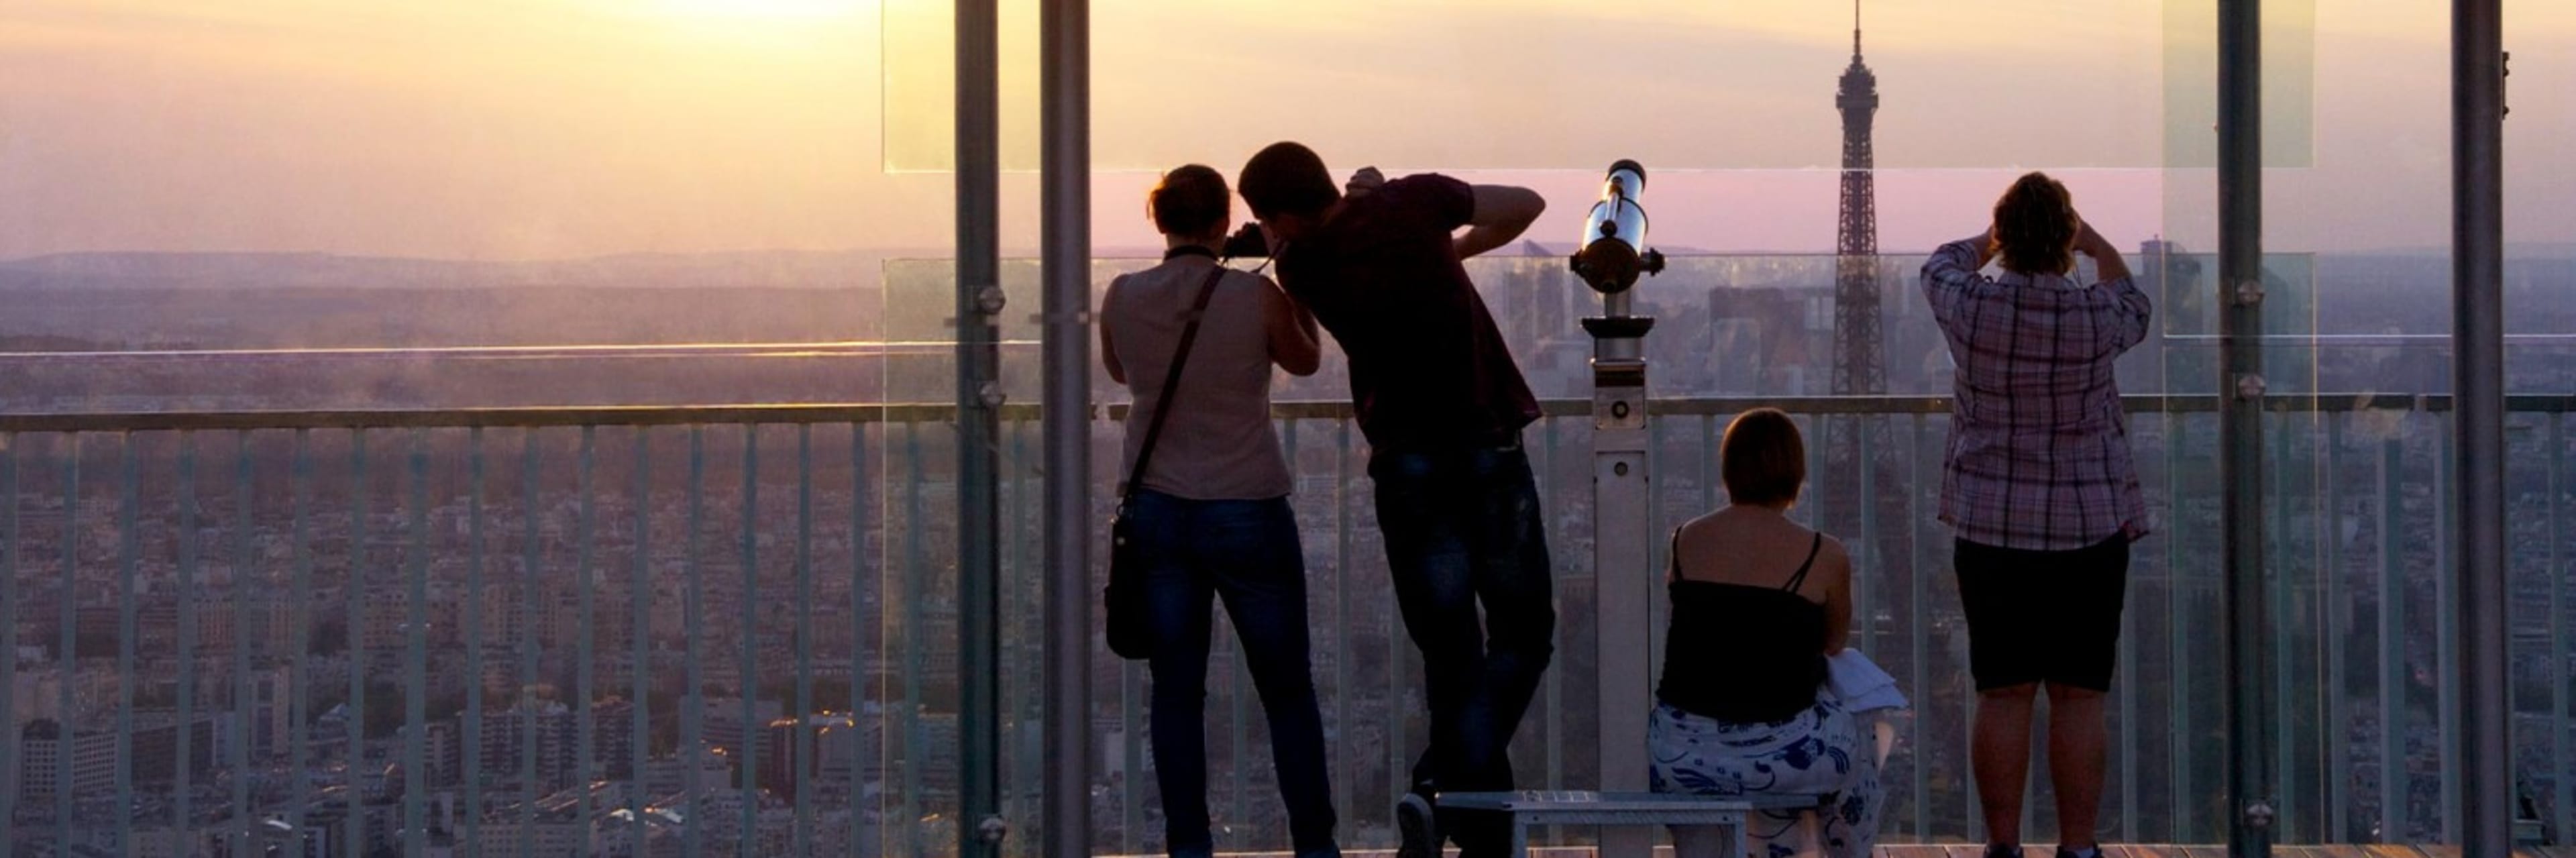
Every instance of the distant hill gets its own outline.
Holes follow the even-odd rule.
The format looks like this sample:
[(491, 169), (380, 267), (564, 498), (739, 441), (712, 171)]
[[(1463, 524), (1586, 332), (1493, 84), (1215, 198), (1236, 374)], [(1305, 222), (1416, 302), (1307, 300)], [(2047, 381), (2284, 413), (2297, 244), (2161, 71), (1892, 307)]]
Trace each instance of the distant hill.
[(944, 248), (917, 251), (761, 251), (697, 254), (630, 254), (571, 260), (531, 261), (474, 261), (303, 254), (233, 253), (76, 253), (0, 261), (0, 289), (115, 289), (264, 288), (397, 289), (480, 288), (538, 286), (580, 288), (875, 288), (889, 259), (945, 257)]

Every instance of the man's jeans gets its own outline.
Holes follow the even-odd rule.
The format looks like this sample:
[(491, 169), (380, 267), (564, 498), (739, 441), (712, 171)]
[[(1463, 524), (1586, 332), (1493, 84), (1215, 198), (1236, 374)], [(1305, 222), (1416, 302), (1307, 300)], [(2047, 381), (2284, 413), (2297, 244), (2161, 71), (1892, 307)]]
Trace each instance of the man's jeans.
[[(1526, 454), (1517, 445), (1436, 452), (1378, 451), (1369, 465), (1394, 588), (1407, 629), (1422, 655), (1431, 714), (1431, 746), (1417, 759), (1412, 775), (1418, 793), (1436, 799), (1436, 792), (1512, 790), (1513, 774), (1507, 750), (1553, 653), (1552, 573), (1537, 490)], [(1498, 852), (1506, 846), (1507, 821), (1493, 814), (1464, 815), (1441, 810), (1441, 829), (1468, 855)]]
[(1299, 856), (1337, 854), (1322, 724), (1310, 670), (1304, 565), (1297, 527), (1286, 498), (1258, 501), (1195, 501), (1139, 490), (1130, 509), (1147, 560), (1144, 592), (1153, 629), (1150, 733), (1166, 822), (1167, 848), (1173, 855), (1205, 855), (1213, 845), (1207, 806), (1207, 772), (1203, 723), (1212, 621), (1211, 598), (1222, 598), (1236, 628), (1271, 730), (1273, 763), (1289, 816), (1293, 844)]

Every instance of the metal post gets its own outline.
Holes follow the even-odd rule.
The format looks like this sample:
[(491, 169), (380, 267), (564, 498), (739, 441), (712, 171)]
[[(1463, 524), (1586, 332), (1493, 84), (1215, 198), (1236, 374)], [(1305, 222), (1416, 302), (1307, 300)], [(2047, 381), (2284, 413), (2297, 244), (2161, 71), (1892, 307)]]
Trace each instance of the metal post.
[(2461, 838), (2467, 858), (2506, 858), (2511, 850), (2512, 778), (2509, 744), (2511, 723), (2507, 694), (2507, 607), (2505, 537), (2502, 263), (2502, 169), (2503, 73), (2501, 0), (2453, 0), (2453, 149), (2454, 331), (2457, 446), (2458, 625), (2462, 638), (2457, 669), (2466, 686), (2459, 702), (2460, 745), (2453, 750), (2464, 763)]
[(955, 113), (957, 401), (959, 613), (957, 663), (960, 700), (960, 800), (959, 853), (962, 858), (997, 858), (1002, 834), (998, 813), (999, 679), (998, 439), (1001, 395), (998, 317), (1005, 303), (999, 280), (998, 218), (999, 144), (997, 0), (962, 0), (955, 5)]
[[(1647, 365), (1642, 356), (1642, 336), (1653, 320), (1632, 316), (1633, 294), (1624, 292), (1606, 295), (1604, 318), (1583, 320), (1595, 339), (1593, 460), (1594, 560), (1598, 691), (1598, 757), (1603, 791), (1644, 791), (1648, 786), (1645, 717), (1652, 704), (1649, 665), (1654, 627), (1650, 615), (1657, 576), (1651, 562), (1656, 537), (1649, 522)], [(1599, 851), (1603, 858), (1643, 857), (1652, 849), (1652, 831), (1621, 826), (1602, 830)]]
[(1041, 10), (1042, 264), (1044, 326), (1042, 331), (1044, 464), (1047, 477), (1044, 503), (1047, 691), (1043, 854), (1052, 858), (1089, 855), (1090, 655), (1090, 430), (1089, 29), (1088, 0), (1046, 0)]
[(2259, 0), (2221, 0), (2219, 27), (2219, 179), (2221, 330), (2226, 374), (2222, 388), (2223, 507), (2228, 727), (2231, 858), (2264, 858), (2269, 855), (2275, 818), (2270, 749), (2271, 702), (2266, 662), (2270, 595), (2264, 572), (2262, 415), (2265, 391), (2260, 344), (2263, 302), (2260, 65), (2261, 19)]

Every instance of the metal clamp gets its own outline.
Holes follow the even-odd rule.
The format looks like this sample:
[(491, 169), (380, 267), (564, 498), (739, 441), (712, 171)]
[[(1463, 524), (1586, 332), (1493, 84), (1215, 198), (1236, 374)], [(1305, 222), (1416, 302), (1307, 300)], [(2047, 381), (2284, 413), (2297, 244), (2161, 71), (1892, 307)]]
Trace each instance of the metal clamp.
[(1000, 410), (1008, 399), (997, 381), (987, 380), (980, 384), (978, 390), (978, 399), (982, 406), (989, 410)]
[(1008, 304), (1007, 294), (998, 285), (988, 285), (980, 288), (976, 294), (976, 304), (979, 311), (987, 317), (998, 316)]
[(977, 825), (976, 834), (978, 840), (987, 845), (997, 846), (1004, 841), (1008, 833), (1008, 825), (999, 815), (987, 817)]
[(2247, 279), (2237, 284), (2233, 291), (2234, 302), (2239, 306), (2251, 307), (2260, 305), (2265, 297), (2265, 286), (2260, 276)]
[(2256, 801), (2244, 809), (2244, 821), (2249, 828), (2259, 831), (2269, 830), (2276, 821), (2277, 811), (2268, 801)]
[(2268, 391), (2268, 384), (2261, 374), (2250, 373), (2238, 376), (2235, 395), (2241, 401), (2255, 401), (2263, 399)]

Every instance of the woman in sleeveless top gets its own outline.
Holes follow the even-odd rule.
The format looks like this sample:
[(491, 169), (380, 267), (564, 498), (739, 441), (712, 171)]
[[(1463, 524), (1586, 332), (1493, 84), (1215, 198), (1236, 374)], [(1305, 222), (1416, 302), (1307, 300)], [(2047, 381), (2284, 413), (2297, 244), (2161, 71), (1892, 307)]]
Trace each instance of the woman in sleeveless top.
[[(1786, 794), (1827, 796), (1822, 808), (1757, 812), (1748, 819), (1747, 841), (1755, 858), (1820, 852), (1829, 858), (1867, 858), (1873, 848), (1882, 800), (1875, 744), (1827, 684), (1827, 657), (1842, 650), (1849, 633), (1851, 561), (1838, 542), (1786, 518), (1803, 485), (1805, 453), (1798, 429), (1786, 414), (1759, 408), (1740, 416), (1727, 428), (1719, 453), (1730, 505), (1679, 527), (1673, 538), (1670, 619), (1664, 668), (1649, 725), (1650, 779), (1654, 791), (1728, 796)], [(1675, 827), (1676, 853), (1689, 858), (1717, 858), (1718, 841), (1708, 829)]]
[[(1319, 708), (1311, 680), (1303, 555), (1290, 504), (1292, 478), (1271, 421), (1269, 390), (1274, 367), (1300, 376), (1314, 373), (1320, 361), (1316, 322), (1273, 283), (1253, 273), (1226, 272), (1217, 280), (1172, 396), (1173, 404), (1128, 513), (1145, 558), (1144, 595), (1152, 628), (1150, 735), (1165, 818), (1165, 846), (1171, 856), (1208, 856), (1213, 850), (1202, 722), (1214, 600), (1222, 599), (1235, 628), (1270, 725), (1274, 766), (1298, 858), (1338, 856)], [(1132, 468), (1193, 306), (1213, 271), (1230, 222), (1231, 193), (1220, 173), (1192, 164), (1169, 172), (1149, 198), (1150, 213), (1170, 246), (1162, 265), (1114, 279), (1102, 303), (1101, 336), (1105, 368), (1133, 394), (1122, 472)]]

